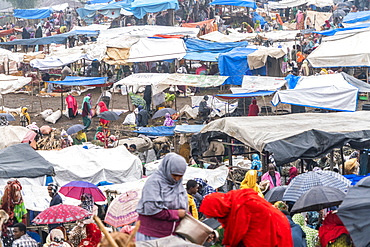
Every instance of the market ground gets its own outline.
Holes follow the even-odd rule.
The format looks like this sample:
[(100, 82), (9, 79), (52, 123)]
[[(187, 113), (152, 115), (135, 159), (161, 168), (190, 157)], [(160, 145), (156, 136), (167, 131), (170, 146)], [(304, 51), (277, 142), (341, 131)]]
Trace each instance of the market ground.
[[(70, 120), (64, 115), (54, 124), (46, 122), (40, 115), (41, 110), (50, 109), (56, 110), (61, 109), (61, 97), (41, 97), (33, 96), (23, 93), (11, 94), (4, 95), (4, 106), (10, 108), (17, 108), (25, 106), (28, 107), (31, 118), (31, 122), (36, 122), (39, 127), (43, 125), (49, 125), (50, 127), (58, 129), (57, 133), (62, 129), (66, 129), (75, 124), (82, 124), (82, 118), (79, 114), (75, 119)], [(112, 98), (109, 106), (112, 107), (113, 102), (113, 109), (128, 110), (127, 97), (122, 95), (119, 93), (115, 93)], [(122, 131), (129, 135), (132, 128), (123, 125), (122, 123), (129, 112), (120, 115), (120, 119), (110, 123), (110, 129), (115, 130)], [(95, 104), (101, 94), (101, 88), (96, 88), (86, 92), (79, 96), (75, 96), (80, 108), (83, 98), (87, 93), (91, 93), (93, 105)], [(203, 89), (196, 95), (214, 95), (222, 93), (232, 93), (227, 89), (221, 90), (218, 88), (209, 88), (207, 89)], [(191, 105), (191, 97), (177, 97), (176, 105), (177, 110), (179, 110), (185, 105)], [(94, 134), (99, 122), (99, 118), (95, 117), (92, 120), (88, 137)], [(271, 106), (270, 100), (272, 96), (263, 98), (258, 97), (258, 106), (268, 105)], [(154, 120), (150, 120), (149, 125), (162, 125), (164, 119), (156, 119)], [(280, 104), (277, 109), (282, 110), (291, 110), (289, 105)], [(367, 101), (359, 101), (358, 110), (361, 110), (363, 104), (370, 103)], [(15, 116), (16, 120), (15, 122), (10, 122), (11, 125), (19, 125), (19, 116)], [(306, 108), (307, 111), (313, 111), (313, 108)], [(190, 125), (195, 122), (189, 121)], [(129, 107), (132, 111), (133, 106)], [(276, 108), (272, 107), (274, 112)], [(65, 103), (63, 108), (65, 109)]]

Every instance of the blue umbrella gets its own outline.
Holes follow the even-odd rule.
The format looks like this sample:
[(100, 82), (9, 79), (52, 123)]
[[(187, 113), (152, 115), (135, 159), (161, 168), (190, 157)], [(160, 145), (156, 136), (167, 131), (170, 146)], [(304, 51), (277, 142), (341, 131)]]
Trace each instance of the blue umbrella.
[(66, 131), (68, 135), (70, 135), (78, 132), (84, 129), (85, 127), (85, 126), (81, 124), (78, 124), (74, 125), (67, 129), (69, 130)]
[(0, 116), (5, 116), (8, 122), (9, 121), (16, 121), (13, 115), (12, 115), (8, 113), (0, 113)]

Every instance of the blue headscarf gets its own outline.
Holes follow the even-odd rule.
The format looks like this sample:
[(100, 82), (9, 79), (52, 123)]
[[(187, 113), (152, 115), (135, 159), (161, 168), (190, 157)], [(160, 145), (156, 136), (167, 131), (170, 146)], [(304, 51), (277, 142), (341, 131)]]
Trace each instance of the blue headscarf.
[(251, 169), (259, 171), (258, 172), (258, 176), (261, 176), (262, 174), (262, 172), (260, 171), (262, 168), (262, 164), (260, 160), (260, 158), (258, 154), (253, 154), (252, 157), (252, 162)]

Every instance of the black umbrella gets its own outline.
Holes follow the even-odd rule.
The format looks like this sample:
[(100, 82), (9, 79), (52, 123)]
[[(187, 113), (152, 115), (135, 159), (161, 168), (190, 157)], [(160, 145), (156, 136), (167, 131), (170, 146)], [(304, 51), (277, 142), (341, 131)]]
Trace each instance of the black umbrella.
[(273, 203), (278, 201), (282, 201), (284, 193), (285, 193), (286, 189), (289, 186), (283, 185), (285, 186), (278, 186), (273, 188), (266, 193), (265, 198), (267, 201)]
[(9, 121), (16, 121), (13, 115), (8, 113), (0, 113), (0, 116), (5, 116), (8, 122)]
[(303, 194), (295, 203), (291, 211), (295, 213), (302, 212), (314, 211), (318, 211), (322, 209), (340, 205), (345, 198), (346, 194), (340, 190), (336, 188), (325, 186), (315, 186), (308, 191)]
[(165, 116), (166, 113), (169, 113), (171, 115), (175, 114), (177, 111), (171, 108), (164, 108), (159, 110), (153, 115), (152, 119), (153, 119)]
[(68, 135), (71, 135), (78, 132), (79, 131), (85, 129), (85, 126), (81, 124), (78, 124), (74, 125), (67, 129), (69, 130), (66, 131)]
[(101, 113), (96, 117), (102, 118), (102, 119), (110, 121), (114, 121), (119, 119), (119, 115), (116, 113), (112, 111), (106, 111)]
[(349, 232), (353, 241), (355, 246), (368, 246), (370, 243), (370, 209), (370, 195), (369, 197), (370, 189), (370, 177), (365, 177), (357, 183), (355, 187), (351, 187), (348, 192), (344, 200), (340, 206), (337, 213), (340, 218)]

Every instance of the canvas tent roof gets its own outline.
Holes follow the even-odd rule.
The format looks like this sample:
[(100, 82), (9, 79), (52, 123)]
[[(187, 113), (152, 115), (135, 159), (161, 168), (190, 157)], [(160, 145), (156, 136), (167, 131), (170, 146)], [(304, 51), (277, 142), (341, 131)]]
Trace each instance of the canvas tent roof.
[(286, 82), (285, 78), (279, 77), (257, 76), (244, 76), (243, 79), (241, 87), (234, 87), (230, 88), (233, 94), (238, 93), (246, 93), (260, 91), (275, 91), (282, 87)]
[(2, 74), (0, 74), (0, 94), (5, 94), (14, 92), (30, 82), (31, 82), (32, 78), (31, 77), (13, 76)]
[(301, 77), (294, 89), (282, 90), (277, 92), (272, 100), (272, 104), (275, 106), (281, 103), (305, 106), (331, 110), (346, 111), (356, 111), (357, 105), (357, 95), (359, 90), (358, 87), (364, 88), (361, 90), (369, 91), (369, 86), (365, 83), (358, 80), (354, 83), (361, 83), (356, 86), (352, 85), (348, 75), (344, 73), (334, 74), (315, 76)]
[(368, 41), (370, 38), (370, 31), (364, 31), (355, 33), (346, 37), (338, 37), (338, 40), (335, 35), (332, 39), (321, 43), (319, 47), (314, 50), (307, 58), (311, 65), (316, 68), (337, 67), (370, 67), (370, 46), (368, 45)]
[(74, 146), (63, 149), (59, 151), (37, 151), (40, 155), (50, 162), (54, 164), (55, 174), (56, 172), (55, 179), (60, 184), (64, 184), (73, 181), (81, 180), (96, 184), (97, 182), (106, 181), (113, 183), (120, 183), (137, 180), (142, 177), (142, 165), (138, 157), (129, 153), (123, 145), (112, 149), (95, 148), (85, 149), (81, 146)]
[(370, 139), (370, 114), (364, 114), (364, 112), (339, 112), (335, 113), (304, 113), (275, 116), (239, 117), (228, 117), (216, 120), (208, 124), (197, 134), (192, 137), (192, 155), (200, 154), (207, 150), (210, 139), (229, 136), (235, 138), (243, 143), (260, 152), (266, 151), (273, 153), (275, 161), (279, 165), (294, 161), (299, 158), (312, 158), (319, 157), (328, 153), (334, 148), (338, 148), (349, 142), (352, 148), (360, 149), (368, 146)]
[(0, 174), (0, 178), (18, 178), (22, 177), (33, 178), (47, 175), (52, 176), (54, 175), (54, 169), (52, 164), (41, 156), (27, 143), (19, 143), (21, 144), (16, 144), (1, 150), (0, 151), (0, 168), (1, 166)]

